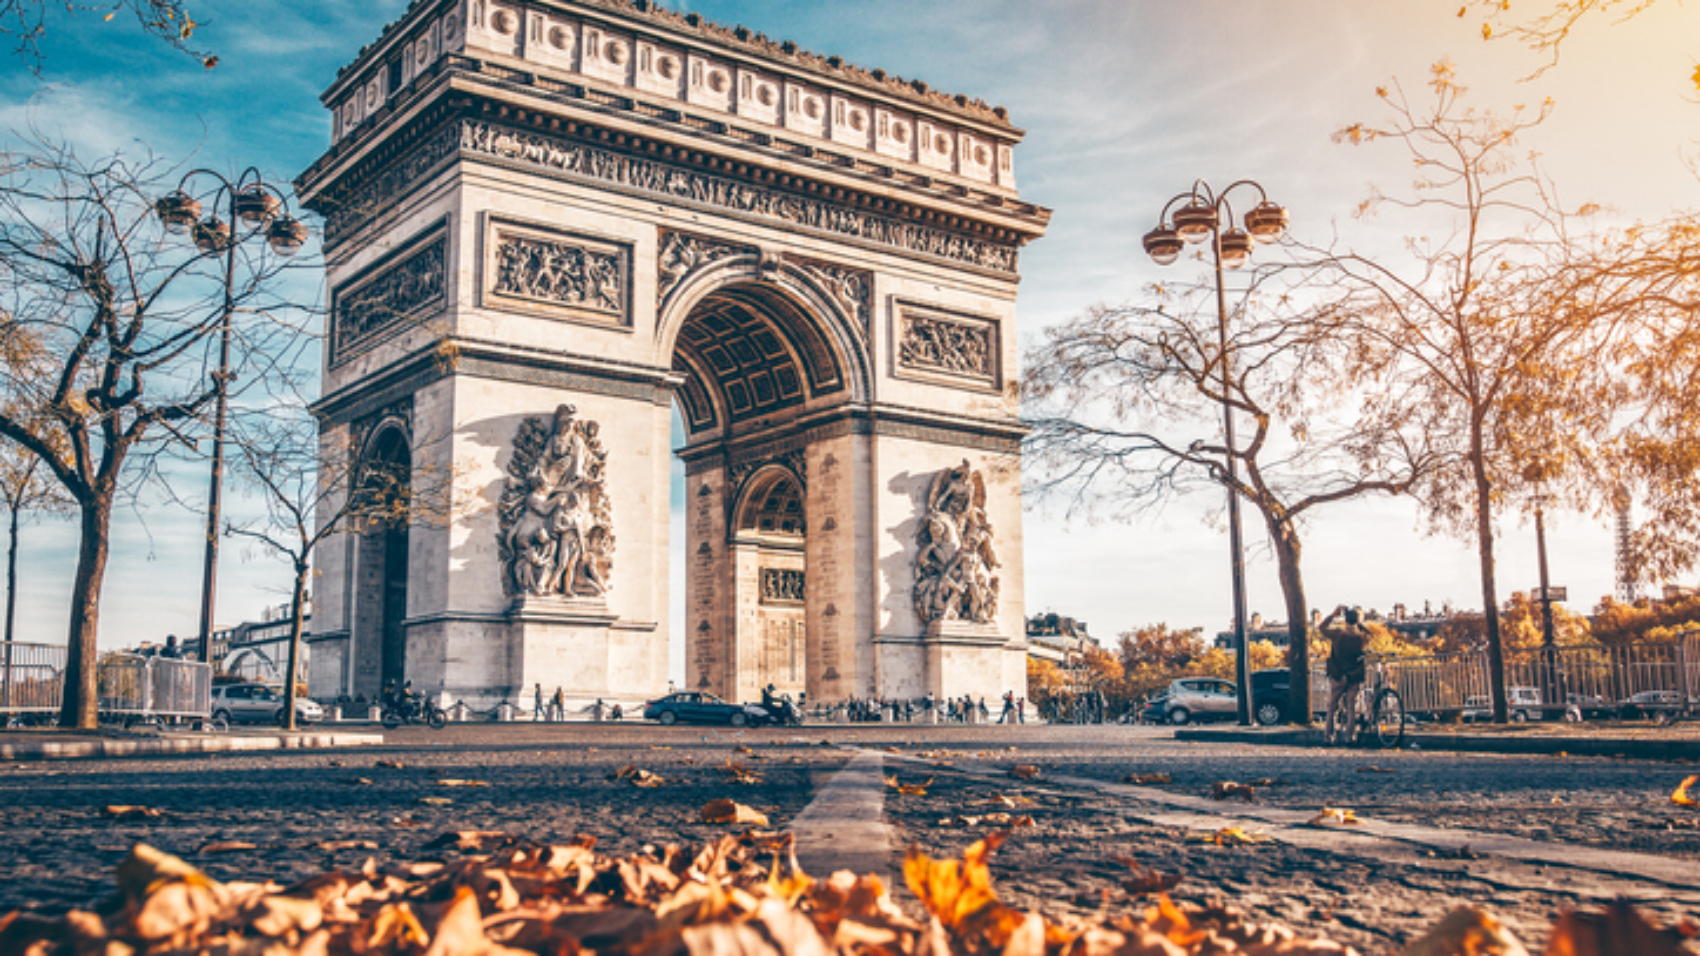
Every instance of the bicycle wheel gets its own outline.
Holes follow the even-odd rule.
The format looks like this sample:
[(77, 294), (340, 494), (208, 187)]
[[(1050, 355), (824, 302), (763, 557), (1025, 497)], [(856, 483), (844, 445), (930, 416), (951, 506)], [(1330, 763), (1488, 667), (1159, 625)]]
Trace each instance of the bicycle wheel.
[(1397, 691), (1389, 687), (1379, 690), (1375, 696), (1371, 712), (1374, 730), (1378, 744), (1384, 749), (1397, 748), (1402, 741), (1405, 728), (1403, 703)]

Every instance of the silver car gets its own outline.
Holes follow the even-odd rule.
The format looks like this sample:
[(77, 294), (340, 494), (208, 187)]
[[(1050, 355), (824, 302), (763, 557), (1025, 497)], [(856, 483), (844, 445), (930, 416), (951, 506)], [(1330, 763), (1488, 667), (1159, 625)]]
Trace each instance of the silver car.
[[(282, 723), (284, 698), (281, 689), (269, 685), (254, 683), (217, 685), (211, 691), (211, 716), (216, 721), (221, 720), (228, 724), (241, 723)], [(297, 724), (305, 724), (324, 719), (323, 711), (317, 703), (309, 699), (298, 697), (295, 702)]]
[(1166, 719), (1169, 723), (1179, 725), (1199, 720), (1232, 718), (1237, 716), (1238, 696), (1234, 683), (1217, 678), (1197, 677), (1173, 680), (1167, 693)]

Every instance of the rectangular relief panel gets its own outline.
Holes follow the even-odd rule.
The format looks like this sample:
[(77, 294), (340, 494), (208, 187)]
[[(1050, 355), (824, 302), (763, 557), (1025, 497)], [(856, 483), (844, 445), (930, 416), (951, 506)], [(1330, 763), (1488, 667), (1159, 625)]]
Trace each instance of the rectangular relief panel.
[(337, 365), (441, 309), (445, 300), (448, 233), (445, 222), (433, 227), (392, 254), (385, 256), (333, 290), (330, 327), (330, 365)]
[(959, 312), (896, 298), (893, 305), (894, 375), (899, 378), (996, 391), (1002, 385), (1000, 325), (996, 318)]
[(631, 328), (631, 245), (553, 229), (545, 226), (489, 216), (483, 231), (483, 269), (480, 307), (627, 329)]

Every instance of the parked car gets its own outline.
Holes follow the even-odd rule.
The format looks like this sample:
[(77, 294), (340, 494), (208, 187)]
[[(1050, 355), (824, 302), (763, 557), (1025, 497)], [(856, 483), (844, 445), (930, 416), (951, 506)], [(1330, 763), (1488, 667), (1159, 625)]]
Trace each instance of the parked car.
[(1620, 716), (1627, 719), (1655, 716), (1661, 712), (1666, 712), (1682, 708), (1682, 697), (1679, 692), (1666, 690), (1650, 690), (1636, 693), (1625, 699), (1619, 707)]
[(736, 727), (762, 724), (768, 720), (769, 713), (761, 706), (728, 703), (712, 694), (683, 690), (647, 703), (642, 716), (668, 726), (681, 722), (726, 724)]
[[(283, 724), (283, 689), (270, 685), (257, 683), (239, 683), (213, 686), (211, 693), (211, 717), (229, 724), (242, 723), (268, 723)], [(297, 697), (295, 701), (296, 720), (298, 725), (306, 725), (324, 719), (324, 711), (317, 703), (307, 698)]]
[(1167, 693), (1166, 719), (1169, 724), (1182, 725), (1195, 721), (1218, 719), (1232, 719), (1237, 716), (1238, 694), (1234, 684), (1223, 679), (1199, 677), (1177, 679), (1172, 681)]
[(1266, 726), (1289, 722), (1290, 672), (1285, 669), (1266, 669), (1253, 672), (1250, 676), (1252, 707), (1252, 716), (1258, 724)]
[(1601, 695), (1588, 694), (1572, 692), (1566, 696), (1567, 703), (1566, 718), (1572, 720), (1610, 719), (1617, 716), (1619, 709), (1618, 705)]
[[(1542, 701), (1538, 687), (1507, 687), (1507, 702), (1510, 719), (1515, 722), (1524, 722), (1542, 715)], [(1492, 699), (1484, 695), (1466, 697), (1466, 709), (1460, 712), (1460, 719), (1464, 722), (1486, 722), (1492, 720)]]
[(1139, 714), (1139, 722), (1143, 724), (1161, 724), (1166, 722), (1168, 712), (1167, 708), (1168, 700), (1167, 694), (1163, 694), (1156, 697), (1147, 702)]

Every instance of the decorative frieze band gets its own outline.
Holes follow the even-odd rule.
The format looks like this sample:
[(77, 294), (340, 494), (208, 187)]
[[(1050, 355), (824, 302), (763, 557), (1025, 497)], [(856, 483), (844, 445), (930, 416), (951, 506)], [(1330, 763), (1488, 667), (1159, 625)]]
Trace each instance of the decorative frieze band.
[(447, 151), (458, 148), (463, 155), (487, 156), (570, 174), (661, 197), (715, 207), (1012, 275), (1017, 272), (1018, 254), (1014, 245), (992, 243), (949, 231), (770, 188), (614, 152), (552, 136), (516, 130), (484, 121), (467, 119), (434, 135), (355, 197), (327, 212), (326, 241), (332, 245), (411, 186), (415, 178), (432, 169)]
[(446, 232), (441, 231), (397, 258), (380, 264), (333, 293), (331, 325), (331, 361), (335, 363), (367, 344), (402, 320), (421, 317), (430, 309), (441, 304), (445, 295), (448, 240)]

